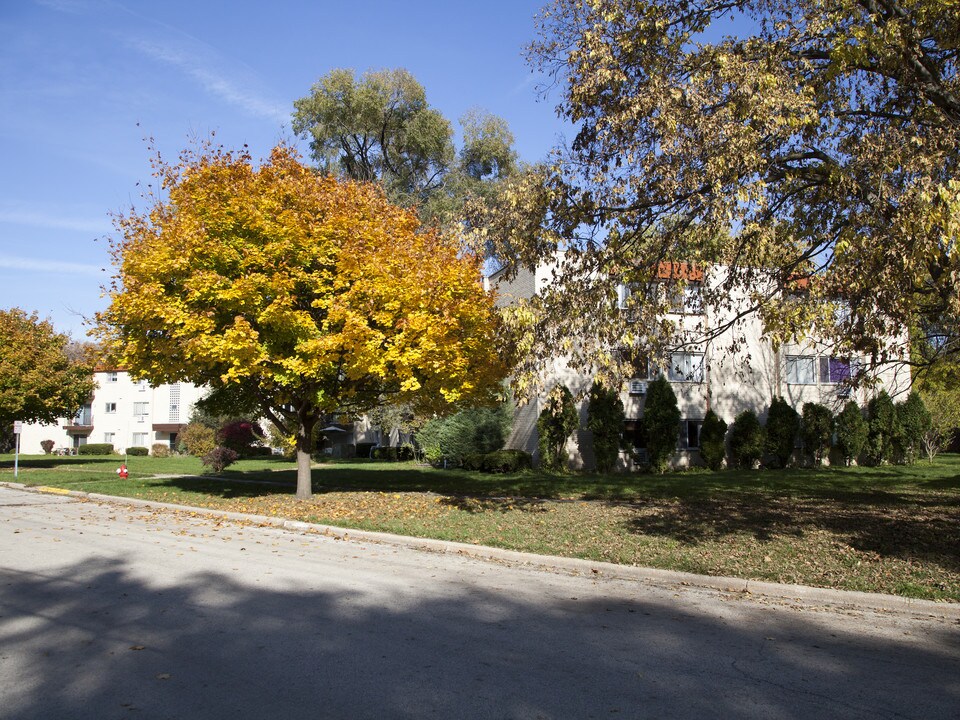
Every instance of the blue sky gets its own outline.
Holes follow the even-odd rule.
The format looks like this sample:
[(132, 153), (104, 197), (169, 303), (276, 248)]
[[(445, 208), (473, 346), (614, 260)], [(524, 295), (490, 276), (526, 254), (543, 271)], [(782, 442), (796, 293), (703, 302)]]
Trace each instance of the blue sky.
[(514, 133), (521, 158), (531, 162), (544, 158), (564, 128), (552, 109), (557, 97), (542, 100), (536, 90), (539, 81), (523, 59), (523, 47), (535, 37), (534, 16), (546, 0), (442, 0), (326, 2), (167, 0), (151, 3), (129, 0), (6, 0), (0, 4), (0, 298), (0, 308), (20, 307), (51, 319), (58, 330), (83, 337), (83, 318), (106, 306), (100, 289), (111, 273), (107, 239), (112, 230), (109, 214), (139, 202), (137, 181), (149, 182), (148, 150), (143, 138), (151, 135), (162, 153), (171, 159), (195, 136), (215, 135), (228, 148), (248, 144), (255, 157), (264, 157), (279, 140), (293, 140), (289, 122), (293, 100), (306, 95), (314, 81), (334, 68), (373, 69), (405, 67), (424, 85), (429, 102), (454, 123), (468, 108), (479, 107), (506, 118)]

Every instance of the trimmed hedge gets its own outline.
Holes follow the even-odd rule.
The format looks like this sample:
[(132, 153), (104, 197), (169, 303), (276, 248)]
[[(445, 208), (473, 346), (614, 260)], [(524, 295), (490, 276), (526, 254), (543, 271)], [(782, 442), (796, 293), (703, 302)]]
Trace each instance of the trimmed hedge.
[(532, 455), (526, 451), (514, 449), (502, 449), (483, 455), (481, 470), (485, 472), (498, 473), (516, 472), (532, 468)]
[(90, 443), (78, 446), (77, 451), (78, 455), (110, 455), (114, 454), (114, 447), (112, 443)]
[(140, 446), (134, 446), (126, 448), (126, 455), (131, 456), (148, 456), (149, 452), (148, 448)]
[(376, 460), (389, 461), (405, 461), (412, 460), (414, 456), (413, 448), (407, 444), (402, 446), (382, 446), (373, 448), (370, 457)]

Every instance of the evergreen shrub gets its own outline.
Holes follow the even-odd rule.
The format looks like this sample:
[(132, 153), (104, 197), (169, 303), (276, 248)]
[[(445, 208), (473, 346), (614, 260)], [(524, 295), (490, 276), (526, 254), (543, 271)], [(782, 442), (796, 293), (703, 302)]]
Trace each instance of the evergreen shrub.
[(671, 457), (676, 453), (681, 415), (674, 390), (666, 378), (661, 375), (648, 384), (642, 422), (646, 438), (646, 448), (650, 467), (658, 472), (666, 471)]
[(764, 438), (764, 428), (760, 423), (756, 413), (751, 410), (745, 410), (736, 416), (730, 435), (730, 449), (734, 462), (742, 467), (749, 468), (762, 459), (765, 445)]
[(149, 452), (148, 448), (141, 446), (134, 446), (126, 448), (125, 454), (129, 456), (148, 456)]
[(700, 431), (700, 453), (705, 464), (713, 471), (721, 470), (726, 454), (725, 438), (728, 427), (726, 422), (711, 409), (706, 414)]
[(829, 452), (834, 431), (834, 418), (830, 409), (822, 404), (809, 402), (802, 405), (801, 436), (804, 448), (811, 457), (814, 467), (820, 467), (823, 459)]
[(843, 458), (847, 466), (858, 459), (865, 451), (868, 437), (868, 424), (859, 405), (854, 401), (850, 399), (835, 419), (836, 442), (835, 446)]
[(554, 470), (565, 469), (568, 458), (566, 442), (579, 425), (579, 415), (571, 392), (565, 385), (557, 385), (550, 393), (537, 421), (538, 443), (541, 467)]
[(788, 466), (796, 445), (796, 441), (800, 431), (801, 422), (799, 414), (781, 397), (775, 397), (770, 406), (766, 423), (764, 449), (766, 453), (775, 457), (778, 466), (784, 468)]
[(597, 470), (603, 473), (609, 472), (614, 469), (623, 445), (623, 435), (625, 418), (624, 407), (619, 393), (595, 381), (591, 388), (588, 405), (587, 428), (592, 434), (593, 449)]

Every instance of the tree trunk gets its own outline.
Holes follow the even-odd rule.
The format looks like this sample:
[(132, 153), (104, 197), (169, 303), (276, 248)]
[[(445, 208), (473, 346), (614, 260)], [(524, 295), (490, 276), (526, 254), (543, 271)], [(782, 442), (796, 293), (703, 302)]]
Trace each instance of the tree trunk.
[(317, 418), (311, 414), (301, 413), (299, 426), (296, 439), (297, 469), (297, 483), (296, 498), (301, 499), (310, 499), (312, 495), (311, 458), (313, 448), (312, 435), (314, 426)]

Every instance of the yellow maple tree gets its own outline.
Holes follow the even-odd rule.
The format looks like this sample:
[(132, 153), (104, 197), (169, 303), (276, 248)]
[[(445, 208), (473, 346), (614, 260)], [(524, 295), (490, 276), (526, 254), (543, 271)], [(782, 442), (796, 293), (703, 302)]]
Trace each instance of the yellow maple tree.
[(158, 382), (188, 381), (242, 394), (283, 431), (297, 437), (298, 497), (310, 496), (311, 433), (322, 416), (335, 412), (364, 413), (387, 397), (429, 411), (490, 398), (507, 372), (495, 343), (498, 321), (492, 297), (480, 284), (480, 260), (434, 229), (421, 227), (414, 213), (390, 204), (377, 186), (319, 175), (302, 165), (293, 149), (280, 145), (256, 168), (248, 152), (234, 153), (207, 145), (170, 164), (157, 160), (156, 171), (166, 198), (153, 198), (146, 212), (133, 211), (115, 218), (119, 236), (112, 249), (117, 272), (109, 289), (110, 306), (98, 315), (96, 333), (114, 360), (136, 376)]

